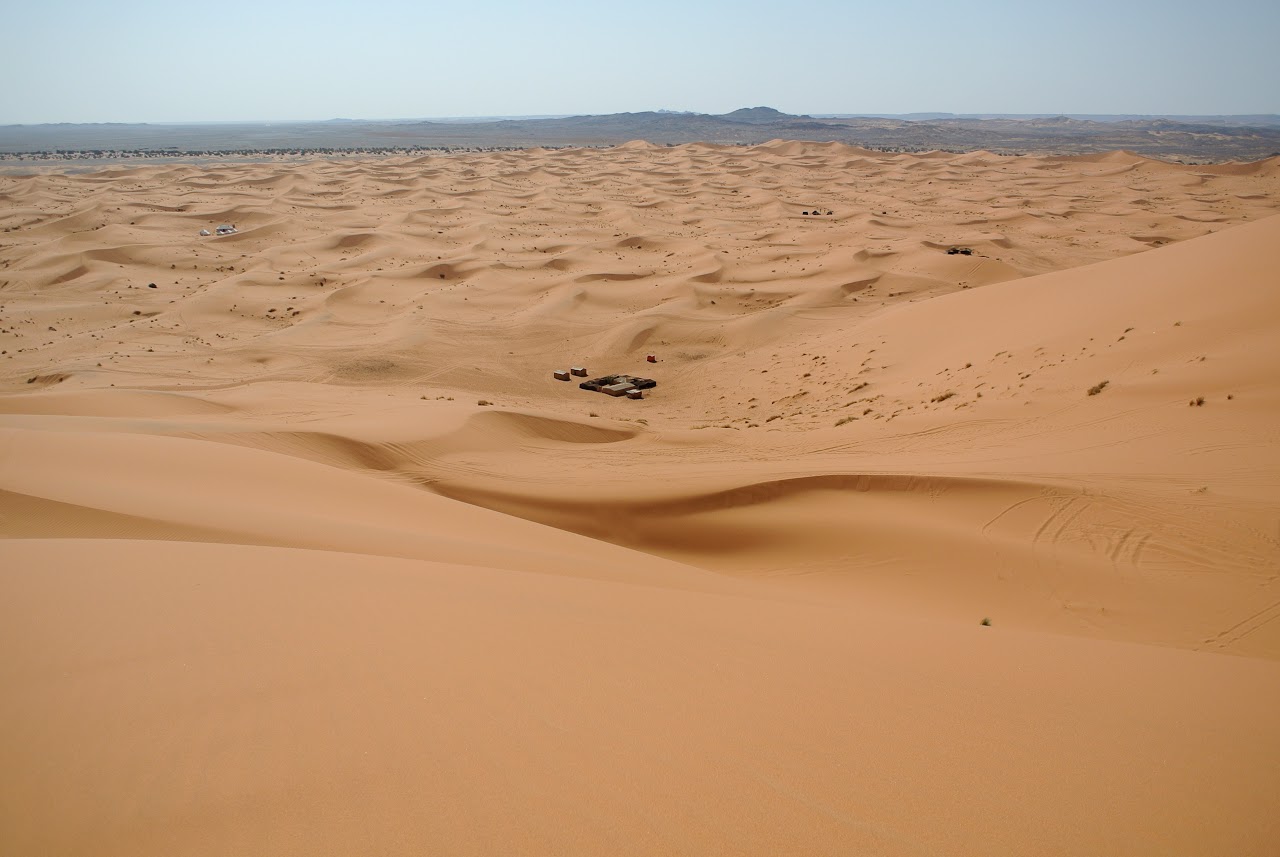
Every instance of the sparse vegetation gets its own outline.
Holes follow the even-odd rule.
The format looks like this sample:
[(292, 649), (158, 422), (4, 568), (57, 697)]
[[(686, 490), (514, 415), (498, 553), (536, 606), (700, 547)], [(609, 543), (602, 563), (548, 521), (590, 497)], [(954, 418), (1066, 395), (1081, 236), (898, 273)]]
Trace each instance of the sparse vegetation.
[(1189, 406), (1199, 407), (1204, 405), (1206, 400), (1204, 396), (1201, 396), (1194, 399), (1189, 402)]
[(493, 403), (487, 400), (481, 399), (476, 403), (480, 406), (491, 406)]
[(1087, 395), (1094, 396), (1100, 393), (1109, 386), (1109, 380), (1104, 380), (1087, 389)]
[(852, 421), (856, 420), (858, 418), (855, 416), (846, 416), (836, 421), (835, 426), (838, 427)]
[(937, 403), (945, 401), (955, 396), (957, 394), (953, 391), (947, 391), (934, 397), (930, 401), (933, 403)]
[(980, 624), (985, 627), (990, 627), (992, 623), (991, 622), (990, 618), (985, 617), (981, 620)]

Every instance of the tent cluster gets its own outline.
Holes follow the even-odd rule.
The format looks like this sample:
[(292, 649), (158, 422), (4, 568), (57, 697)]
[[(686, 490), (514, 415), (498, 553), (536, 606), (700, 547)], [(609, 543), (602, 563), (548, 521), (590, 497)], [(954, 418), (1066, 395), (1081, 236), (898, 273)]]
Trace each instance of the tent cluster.
[(579, 384), (580, 389), (596, 392), (602, 392), (608, 395), (617, 397), (624, 396), (634, 399), (643, 398), (643, 390), (654, 388), (657, 384), (656, 380), (621, 374), (604, 376), (586, 381)]
[[(614, 397), (625, 396), (632, 399), (643, 399), (643, 390), (656, 387), (657, 382), (652, 379), (622, 374), (614, 374), (599, 377), (582, 382), (578, 385), (582, 389), (594, 392), (601, 392)], [(584, 377), (588, 374), (585, 367), (575, 366), (568, 370), (553, 370), (553, 377), (560, 381), (569, 381), (572, 376)]]

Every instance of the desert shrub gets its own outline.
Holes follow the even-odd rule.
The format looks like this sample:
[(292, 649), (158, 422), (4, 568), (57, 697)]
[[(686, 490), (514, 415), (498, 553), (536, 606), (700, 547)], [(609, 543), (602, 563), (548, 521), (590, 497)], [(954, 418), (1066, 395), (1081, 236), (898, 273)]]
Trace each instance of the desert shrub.
[(1088, 389), (1087, 394), (1091, 396), (1097, 395), (1105, 389), (1109, 385), (1109, 381), (1103, 380)]

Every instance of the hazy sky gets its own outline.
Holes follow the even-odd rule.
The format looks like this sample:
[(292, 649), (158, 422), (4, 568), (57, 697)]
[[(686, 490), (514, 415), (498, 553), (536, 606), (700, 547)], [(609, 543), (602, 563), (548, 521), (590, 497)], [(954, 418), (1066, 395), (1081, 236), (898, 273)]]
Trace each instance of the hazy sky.
[(361, 118), (602, 113), (668, 108), (715, 113), (764, 104), (789, 112), (1270, 113), (1280, 112), (1280, 6), (1278, 0), (1037, 2), (766, 0), (646, 0), (632, 3), (547, 0), (520, 2), (331, 2), (176, 0), (5, 0), (0, 16), (6, 31), (0, 59), (0, 123)]

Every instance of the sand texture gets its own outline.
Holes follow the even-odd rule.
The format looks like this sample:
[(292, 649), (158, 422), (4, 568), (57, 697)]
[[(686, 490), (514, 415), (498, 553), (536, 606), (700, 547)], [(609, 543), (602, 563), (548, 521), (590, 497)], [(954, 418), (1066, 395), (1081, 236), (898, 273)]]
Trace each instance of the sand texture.
[[(1259, 855), (1280, 852), (1280, 160), (1184, 167), (1121, 152), (1073, 158), (882, 154), (835, 144), (777, 142), (751, 148), (702, 145), (456, 154), (399, 160), (180, 166), (0, 177), (0, 792), (0, 854), (81, 855)], [(640, 401), (588, 392), (551, 375), (572, 366), (657, 380)]]

